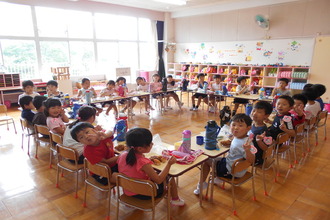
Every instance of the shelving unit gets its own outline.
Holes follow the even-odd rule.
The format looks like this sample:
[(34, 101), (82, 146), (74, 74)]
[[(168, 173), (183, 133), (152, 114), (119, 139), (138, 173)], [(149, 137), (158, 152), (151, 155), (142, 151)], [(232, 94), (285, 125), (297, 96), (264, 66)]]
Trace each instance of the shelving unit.
[(252, 85), (256, 89), (263, 87), (267, 90), (271, 91), (277, 84), (278, 79), (283, 78), (287, 78), (290, 80), (289, 85), (290, 90), (302, 90), (303, 86), (308, 82), (309, 67), (281, 66), (283, 67), (265, 66), (234, 65), (210, 64), (204, 64), (182, 63), (168, 63), (167, 74), (171, 74), (176, 79), (181, 79), (185, 78), (189, 80), (193, 83), (197, 82), (197, 76), (200, 72), (206, 74), (205, 80), (209, 82), (213, 80), (213, 75), (220, 75), (223, 81), (227, 83), (227, 86), (232, 87), (233, 91), (237, 85), (236, 81), (237, 77), (242, 76), (247, 76), (247, 84)]
[(47, 94), (47, 83), (45, 82), (34, 82), (35, 87), (35, 91), (39, 93), (39, 94), (43, 96), (43, 95)]
[(17, 102), (18, 96), (18, 95), (22, 93), (22, 88), (20, 84), (20, 77), (18, 73), (14, 73), (16, 74), (0, 74), (0, 97), (1, 95), (0, 103), (3, 104), (4, 104), (5, 100), (7, 100), (13, 102)]

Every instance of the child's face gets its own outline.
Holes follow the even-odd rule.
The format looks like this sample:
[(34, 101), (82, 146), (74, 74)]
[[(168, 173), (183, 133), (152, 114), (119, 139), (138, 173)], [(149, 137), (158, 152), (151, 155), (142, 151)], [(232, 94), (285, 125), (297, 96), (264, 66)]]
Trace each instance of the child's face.
[(124, 80), (119, 80), (118, 83), (118, 85), (123, 85), (124, 84)]
[(243, 81), (242, 79), (240, 83), (237, 84), (241, 84), (239, 85), (244, 86), (246, 83), (246, 79), (243, 79)]
[(199, 79), (200, 82), (203, 82), (205, 78), (205, 76), (200, 76)]
[(143, 83), (143, 80), (139, 79), (135, 81), (137, 82), (136, 83), (140, 85), (144, 84)]
[(147, 147), (138, 147), (138, 152), (143, 153), (149, 153), (153, 146), (153, 142), (151, 142), (151, 144)]
[(24, 109), (35, 109), (35, 108), (32, 101), (27, 105), (24, 105)]
[(167, 77), (167, 81), (170, 82), (172, 82), (174, 79), (170, 77)]
[(231, 133), (232, 133), (234, 137), (238, 138), (242, 138), (246, 137), (248, 132), (251, 128), (251, 126), (246, 126), (248, 125), (244, 122), (234, 121), (233, 122), (232, 121), (230, 125)]
[(38, 112), (44, 112), (45, 106), (41, 106), (38, 110)]
[(24, 88), (24, 92), (27, 94), (33, 94), (34, 88), (34, 86), (27, 86)]
[(283, 81), (279, 81), (279, 85), (278, 83), (279, 88), (284, 89), (285, 89), (285, 88), (287, 85), (287, 83)]
[(270, 116), (266, 114), (264, 109), (259, 109), (253, 108), (252, 112), (251, 113), (251, 117), (254, 122), (262, 122), (268, 118)]
[(77, 138), (78, 142), (79, 142), (85, 145), (90, 145), (95, 146), (99, 145), (100, 141), (100, 137), (96, 130), (93, 128), (89, 128), (89, 127), (82, 130), (77, 133)]
[(53, 85), (47, 85), (47, 88), (50, 92), (55, 93), (57, 91), (57, 87)]
[(62, 111), (62, 107), (60, 106), (52, 106), (54, 107), (50, 107), (48, 111), (50, 116), (55, 118), (59, 116), (60, 115)]
[(160, 77), (158, 76), (153, 76), (153, 82), (159, 82)]
[(88, 89), (90, 86), (90, 81), (89, 80), (85, 81), (83, 84), (82, 82), (82, 86), (84, 89)]
[(219, 78), (215, 78), (216, 85), (217, 83), (218, 85), (221, 81), (221, 79)]
[(280, 98), (280, 99), (277, 100), (276, 107), (277, 112), (282, 115), (283, 114), (285, 114), (289, 112), (292, 108), (289, 103), (288, 100)]
[(294, 106), (293, 106), (295, 109), (300, 107), (304, 108), (305, 107), (304, 103), (300, 100), (294, 99)]
[(107, 84), (107, 88), (110, 90), (114, 88), (114, 85), (110, 84)]

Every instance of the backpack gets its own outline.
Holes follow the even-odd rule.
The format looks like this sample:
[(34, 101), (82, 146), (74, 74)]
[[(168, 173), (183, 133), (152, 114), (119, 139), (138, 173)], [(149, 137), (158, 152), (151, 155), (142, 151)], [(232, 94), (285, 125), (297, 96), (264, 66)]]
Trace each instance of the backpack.
[(221, 109), (223, 110), (220, 110), (220, 116), (219, 114), (220, 120), (220, 126), (222, 127), (230, 121), (231, 117), (231, 111), (229, 106), (225, 106)]

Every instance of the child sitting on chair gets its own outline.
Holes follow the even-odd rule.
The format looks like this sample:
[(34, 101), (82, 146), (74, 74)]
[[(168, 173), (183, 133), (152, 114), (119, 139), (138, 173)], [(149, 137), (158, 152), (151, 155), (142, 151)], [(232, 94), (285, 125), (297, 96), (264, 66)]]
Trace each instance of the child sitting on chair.
[[(102, 132), (96, 130), (93, 125), (87, 122), (80, 122), (72, 127), (71, 134), (72, 138), (76, 141), (84, 145), (84, 150), (83, 154), (91, 164), (104, 163), (108, 164), (111, 169), (112, 175), (110, 180), (111, 184), (116, 182), (116, 173), (118, 173), (118, 167), (116, 163), (119, 156), (115, 156), (114, 152), (112, 139)], [(95, 180), (104, 185), (108, 185), (108, 179), (104, 177), (99, 176), (93, 173), (92, 176)]]
[(51, 80), (47, 82), (47, 94), (48, 98), (63, 98), (63, 92), (60, 92), (58, 89), (58, 82), (54, 80)]
[[(236, 91), (237, 95), (250, 94), (249, 87), (250, 86), (246, 85), (246, 80), (247, 78), (243, 76), (241, 76), (237, 78), (237, 82), (238, 86), (237, 85)], [(232, 112), (232, 116), (234, 116), (235, 115), (238, 108), (240, 104), (246, 105), (248, 103), (248, 99), (238, 98), (234, 98), (234, 108)]]
[(32, 101), (33, 101), (33, 98), (30, 96), (24, 96), (20, 98), (19, 102), (22, 109), (23, 109), (21, 113), (21, 117), (27, 120), (30, 125), (32, 125), (32, 121), (35, 114), (35, 113), (31, 110), (35, 108)]
[[(113, 80), (109, 80), (106, 85), (106, 88), (101, 91), (100, 93), (100, 97), (111, 96), (115, 95), (116, 91), (115, 90), (115, 82)], [(108, 115), (111, 109), (114, 109), (115, 118), (118, 118), (118, 110), (116, 104), (115, 105), (114, 101), (107, 101), (102, 103), (102, 107), (103, 107), (108, 104), (109, 105), (106, 111), (106, 115)]]
[[(172, 97), (178, 105), (180, 110), (184, 103), (180, 102), (178, 95), (174, 92), (176, 91), (168, 91), (170, 92), (166, 92), (165, 109), (168, 110), (172, 109), (173, 108), (169, 106), (169, 98)], [(170, 89), (175, 89), (177, 87), (172, 75), (168, 75), (167, 78), (167, 88)]]
[(46, 120), (47, 126), (50, 130), (58, 134), (63, 135), (66, 128), (66, 127), (64, 123), (68, 123), (69, 121), (68, 117), (66, 115), (61, 102), (58, 98), (48, 98), (44, 103), (45, 107), (44, 112), (47, 118)]
[(18, 100), (18, 104), (20, 104), (19, 100), (21, 100), (19, 99), (25, 96), (31, 96), (32, 98), (38, 95), (40, 95), (40, 94), (34, 91), (34, 83), (30, 80), (26, 80), (22, 82), (22, 85), (24, 93), (19, 95)]
[[(160, 197), (163, 193), (164, 187), (163, 183), (166, 179), (172, 164), (176, 163), (175, 157), (171, 157), (168, 161), (164, 169), (159, 173), (154, 170), (152, 166), (153, 162), (149, 159), (144, 156), (145, 153), (149, 153), (153, 145), (152, 140), (152, 136), (151, 132), (147, 129), (143, 128), (133, 128), (127, 132), (126, 137), (126, 144), (129, 148), (128, 152), (125, 152), (120, 155), (118, 161), (117, 160), (119, 172), (124, 174), (130, 177), (135, 178), (141, 179), (150, 180), (154, 182), (158, 185), (157, 193), (156, 197)], [(183, 200), (179, 198), (176, 184), (173, 178), (172, 178), (170, 183), (171, 187), (171, 204), (177, 206), (182, 206), (185, 204)], [(148, 200), (152, 197), (141, 195), (135, 194), (131, 192), (125, 190), (124, 192), (126, 195), (135, 197), (144, 200)]]
[(43, 125), (47, 126), (46, 120), (47, 118), (44, 112), (45, 107), (43, 103), (46, 99), (47, 101), (47, 97), (43, 96), (35, 96), (33, 99), (33, 104), (37, 111), (37, 112), (34, 116), (32, 122), (34, 124)]
[[(195, 93), (191, 98), (192, 104), (192, 108), (189, 110), (193, 111), (197, 111), (200, 104), (202, 100), (202, 98), (207, 105), (208, 103), (208, 95), (203, 93)], [(205, 77), (205, 75), (201, 73), (197, 75), (198, 80), (197, 85), (199, 89), (203, 89), (205, 84), (208, 86), (206, 81), (204, 81)], [(198, 98), (197, 105), (195, 105), (195, 98)]]
[(277, 99), (276, 104), (276, 109), (277, 113), (272, 124), (268, 129), (269, 134), (272, 136), (273, 140), (276, 140), (278, 135), (279, 134), (283, 132), (288, 133), (290, 137), (294, 137), (295, 135), (295, 131), (293, 125), (293, 120), (291, 116), (290, 111), (293, 107), (294, 105), (294, 101), (291, 97), (286, 95), (282, 95)]
[[(251, 129), (252, 119), (245, 114), (237, 114), (233, 116), (230, 124), (230, 128), (231, 132), (234, 137), (231, 143), (228, 155), (227, 157), (221, 157), (216, 158), (215, 172), (216, 176), (221, 177), (232, 178), (231, 171), (233, 163), (238, 159), (245, 158), (248, 162), (253, 163), (255, 159), (254, 160), (254, 155), (250, 152), (251, 145), (248, 141), (247, 133)], [(210, 159), (204, 163), (203, 174), (202, 178), (203, 182), (203, 189), (207, 188), (207, 183), (205, 182), (210, 171), (212, 164), (212, 159)], [(245, 175), (246, 171), (246, 170), (236, 173), (235, 177), (241, 177)], [(200, 191), (200, 186), (198, 182), (197, 187), (194, 191), (194, 194), (199, 195)], [(215, 183), (220, 184), (221, 180), (216, 179)]]
[[(149, 83), (146, 82), (145, 78), (141, 77), (137, 77), (136, 80), (137, 86), (136, 90), (138, 91), (147, 92), (149, 91)], [(146, 96), (141, 96), (137, 98), (141, 101), (145, 100), (144, 101), (145, 107), (145, 114), (148, 115), (150, 114), (150, 110), (154, 110), (154, 109), (150, 104), (150, 99), (149, 95), (144, 95)]]
[(296, 94), (291, 97), (294, 99), (294, 104), (293, 108), (290, 112), (293, 117), (293, 125), (295, 126), (299, 124), (301, 124), (305, 122), (305, 113), (304, 109), (307, 103), (307, 98), (305, 95), (301, 94)]
[[(86, 96), (86, 93), (87, 91), (91, 93), (91, 98), (96, 98), (97, 96), (97, 94), (94, 88), (92, 86), (91, 88), (90, 80), (87, 78), (83, 78), (81, 84), (82, 88), (78, 90), (77, 98), (82, 98)], [(90, 105), (94, 107), (97, 109), (98, 113), (100, 113), (102, 112), (102, 108), (96, 107), (95, 103)]]
[(326, 87), (322, 84), (316, 84), (312, 85), (312, 88), (316, 89), (314, 90), (317, 91), (318, 95), (317, 93), (317, 97), (315, 101), (319, 102), (320, 103), (321, 111), (324, 109), (324, 103), (321, 97), (326, 91)]
[(274, 89), (273, 90), (271, 96), (273, 96), (273, 97), (277, 95), (282, 96), (280, 95), (284, 95), (291, 96), (291, 92), (290, 89), (285, 88), (287, 87), (289, 83), (289, 79), (285, 78), (280, 78), (278, 83), (278, 87)]

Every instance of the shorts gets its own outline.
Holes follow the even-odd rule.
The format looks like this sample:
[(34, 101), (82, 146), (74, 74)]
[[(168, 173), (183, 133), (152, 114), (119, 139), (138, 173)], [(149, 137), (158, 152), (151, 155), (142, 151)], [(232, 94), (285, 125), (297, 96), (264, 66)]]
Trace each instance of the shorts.
[(246, 104), (250, 101), (248, 99), (236, 98), (235, 97), (233, 102), (235, 103), (242, 104)]
[(113, 101), (107, 101), (102, 103), (102, 107), (103, 107), (107, 104), (111, 105), (115, 102)]
[(169, 91), (171, 92), (166, 92), (166, 95), (170, 94), (174, 94), (176, 92), (172, 91)]
[[(155, 198), (160, 198), (163, 194), (164, 190), (164, 186), (162, 182), (161, 184), (156, 184), (157, 189), (157, 193)], [(139, 194), (131, 196), (142, 200), (150, 200), (151, 198), (151, 196), (141, 195), (142, 194)]]
[(221, 158), (221, 160), (218, 160), (216, 163), (216, 173), (218, 177), (232, 178), (232, 175), (231, 175), (226, 167), (226, 158)]
[(193, 97), (198, 98), (200, 97), (205, 98), (207, 97), (207, 94), (197, 93), (196, 92), (193, 96)]
[[(104, 186), (108, 185), (108, 179), (106, 177), (102, 177), (98, 175), (94, 174), (92, 174), (92, 176), (95, 180), (103, 185), (106, 185)], [(112, 173), (117, 172), (118, 174), (118, 164), (116, 164), (116, 165), (110, 168)]]
[(165, 95), (163, 93), (160, 93), (156, 94), (152, 94), (152, 98), (156, 99), (159, 98), (163, 97)]

